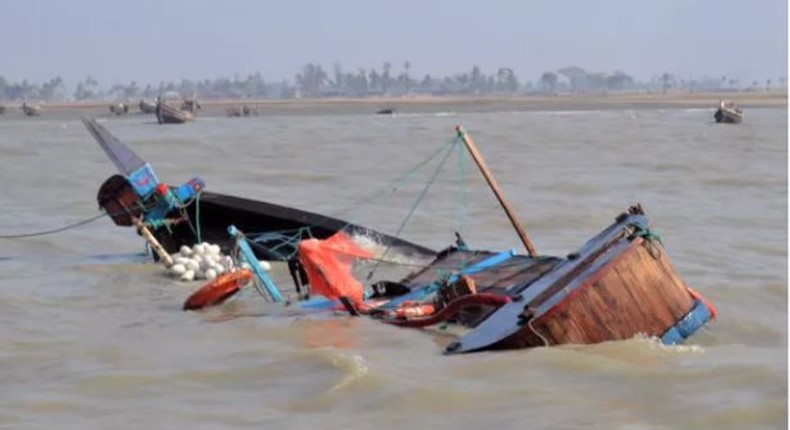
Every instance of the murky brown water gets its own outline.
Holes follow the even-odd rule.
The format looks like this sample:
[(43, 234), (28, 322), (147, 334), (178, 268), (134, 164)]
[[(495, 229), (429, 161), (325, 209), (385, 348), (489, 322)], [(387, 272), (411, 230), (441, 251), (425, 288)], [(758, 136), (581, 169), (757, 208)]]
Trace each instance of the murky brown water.
[[(398, 228), (433, 169), (396, 188), (390, 183), (453, 138), (456, 123), (466, 124), (542, 254), (567, 255), (633, 203), (641, 201), (684, 280), (715, 302), (721, 317), (683, 347), (665, 347), (644, 339), (599, 344), (447, 357), (440, 355), (448, 334), (392, 328), (363, 318), (287, 316), (249, 291), (221, 308), (201, 313), (182, 313), (182, 301), (201, 284), (172, 281), (143, 255), (140, 237), (104, 219), (57, 234), (22, 240), (0, 240), (0, 427), (18, 429), (212, 429), (245, 428), (457, 429), (502, 428), (563, 429), (763, 429), (787, 427), (787, 110), (752, 108), (742, 126), (713, 125), (711, 110), (621, 110), (577, 112), (511, 112), (406, 114), (387, 117), (359, 114), (267, 116), (252, 118), (203, 117), (193, 124), (159, 127), (151, 117), (107, 118), (105, 126), (150, 162), (164, 181), (177, 184), (199, 174), (212, 190), (334, 214), (392, 233)], [(73, 114), (51, 115), (38, 118), (0, 117), (0, 235), (55, 229), (99, 214), (94, 194), (114, 168)], [(518, 240), (478, 174), (453, 156), (404, 231), (405, 238), (437, 248), (450, 244), (459, 229), (471, 247), (497, 249), (519, 247)], [(350, 202), (379, 190), (373, 203), (341, 212)], [(289, 278), (281, 266), (273, 273), (284, 285)]]

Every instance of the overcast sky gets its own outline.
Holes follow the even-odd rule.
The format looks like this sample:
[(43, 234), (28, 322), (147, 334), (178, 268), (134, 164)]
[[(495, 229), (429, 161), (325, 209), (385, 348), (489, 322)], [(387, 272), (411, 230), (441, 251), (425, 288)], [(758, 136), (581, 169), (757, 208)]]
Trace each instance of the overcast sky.
[(397, 75), (407, 59), (412, 65), (411, 76), (441, 76), (467, 71), (475, 64), (491, 75), (500, 67), (511, 67), (522, 80), (538, 80), (541, 73), (574, 64), (589, 71), (608, 72), (618, 69), (644, 80), (665, 71), (684, 77), (725, 76), (747, 80), (786, 77), (788, 61), (787, 0), (477, 0), (223, 0), (145, 0), (123, 1), (99, 0), (0, 0), (0, 75), (11, 81), (29, 80), (37, 84), (59, 74), (72, 86), (88, 74), (105, 86), (135, 80), (140, 83), (240, 76), (259, 70), (266, 80), (291, 80), (306, 62), (317, 62), (331, 73), (333, 63), (340, 62), (346, 70), (381, 68), (382, 62), (390, 61)]

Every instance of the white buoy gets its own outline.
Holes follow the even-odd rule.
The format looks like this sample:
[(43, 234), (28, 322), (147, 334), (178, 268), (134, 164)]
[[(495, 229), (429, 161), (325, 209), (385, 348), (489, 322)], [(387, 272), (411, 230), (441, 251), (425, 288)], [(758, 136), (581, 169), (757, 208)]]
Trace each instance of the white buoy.
[(193, 260), (189, 260), (187, 264), (188, 269), (195, 271), (200, 269), (200, 264), (197, 260), (191, 259)]
[(195, 276), (195, 272), (192, 270), (187, 270), (180, 276), (180, 280), (185, 281), (190, 281), (194, 280)]
[(169, 269), (172, 274), (178, 276), (186, 272), (186, 268), (184, 264), (175, 263), (170, 269)]

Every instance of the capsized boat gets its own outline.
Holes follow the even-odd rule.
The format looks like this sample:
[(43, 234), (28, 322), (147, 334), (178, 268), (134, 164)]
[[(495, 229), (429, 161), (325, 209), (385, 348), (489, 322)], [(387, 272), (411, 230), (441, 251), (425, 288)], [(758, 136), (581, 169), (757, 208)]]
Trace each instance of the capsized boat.
[(160, 181), (151, 166), (115, 137), (94, 119), (83, 119), (83, 123), (121, 173), (107, 179), (100, 187), (97, 196), (100, 208), (106, 212), (117, 226), (138, 227), (145, 225), (167, 253), (175, 253), (183, 246), (191, 246), (204, 241), (220, 244), (226, 253), (235, 244), (227, 233), (228, 226), (235, 225), (244, 231), (257, 233), (253, 246), (258, 259), (281, 261), (293, 259), (297, 252), (298, 240), (311, 237), (326, 238), (339, 231), (345, 231), (353, 235), (364, 236), (385, 246), (391, 246), (405, 254), (426, 257), (434, 255), (433, 250), (381, 232), (335, 218), (290, 207), (205, 190), (205, 183), (196, 176), (180, 186), (170, 186)]
[[(564, 257), (540, 256), (470, 137), (459, 127), (458, 138), (466, 146), (507, 215), (527, 251), (527, 256), (512, 250), (499, 253), (469, 249), (460, 236), (455, 245), (436, 254), (432, 262), (399, 280), (376, 280), (366, 293), (363, 282), (353, 277), (351, 269), (353, 261), (374, 258), (373, 254), (357, 246), (342, 231), (326, 239), (304, 239), (299, 244), (299, 260), (308, 282), (295, 278), (297, 292), (307, 289), (311, 299), (300, 306), (311, 308), (319, 306), (346, 310), (353, 315), (366, 315), (396, 326), (424, 328), (447, 322), (463, 329), (457, 339), (446, 345), (445, 352), (449, 354), (567, 344), (587, 344), (626, 339), (641, 335), (657, 338), (664, 344), (680, 344), (718, 314), (713, 305), (686, 284), (676, 272), (659, 237), (652, 229), (641, 205), (634, 205), (616, 218), (614, 223), (591, 238), (576, 251)], [(216, 304), (227, 298), (226, 283), (222, 283), (212, 295), (212, 284), (207, 284), (187, 301), (191, 309), (199, 308), (194, 301)], [(260, 284), (266, 287), (260, 294), (277, 302), (284, 302), (273, 280), (257, 269)], [(243, 236), (232, 225), (229, 231), (247, 262), (255, 268), (256, 262)], [(324, 297), (316, 303), (315, 295)]]
[(742, 110), (736, 107), (734, 102), (730, 101), (726, 102), (720, 101), (719, 107), (714, 114), (714, 118), (717, 123), (729, 123), (734, 124), (741, 123), (743, 119), (743, 114)]

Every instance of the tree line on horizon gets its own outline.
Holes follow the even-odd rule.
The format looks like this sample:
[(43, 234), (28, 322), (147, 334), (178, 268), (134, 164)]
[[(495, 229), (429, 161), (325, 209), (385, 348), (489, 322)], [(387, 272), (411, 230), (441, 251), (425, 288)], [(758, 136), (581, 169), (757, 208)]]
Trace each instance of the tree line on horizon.
[(705, 77), (693, 79), (681, 77), (668, 72), (657, 74), (647, 81), (640, 81), (619, 69), (610, 73), (589, 71), (577, 66), (569, 66), (542, 73), (538, 80), (522, 82), (510, 67), (499, 67), (494, 74), (485, 74), (477, 64), (468, 71), (447, 76), (434, 76), (427, 74), (421, 77), (412, 77), (410, 61), (405, 61), (397, 73), (389, 62), (384, 62), (380, 70), (359, 68), (353, 71), (346, 71), (339, 62), (332, 65), (332, 71), (326, 71), (321, 64), (306, 63), (291, 81), (268, 81), (258, 72), (242, 77), (196, 80), (183, 79), (179, 82), (162, 82), (156, 86), (149, 84), (141, 87), (135, 80), (128, 84), (114, 84), (109, 87), (102, 87), (97, 80), (89, 76), (78, 82), (73, 91), (69, 91), (63, 79), (57, 76), (41, 84), (32, 84), (25, 79), (20, 82), (10, 82), (0, 75), (0, 100), (76, 100), (80, 101), (152, 99), (164, 93), (175, 92), (185, 96), (194, 94), (202, 98), (256, 98), (286, 99), (303, 98), (400, 96), (413, 95), (508, 95), (531, 94), (555, 95), (560, 94), (602, 94), (621, 91), (657, 92), (680, 91), (726, 91), (741, 90), (752, 91), (776, 88), (786, 88), (786, 77), (741, 83), (738, 79), (722, 76), (718, 78)]

